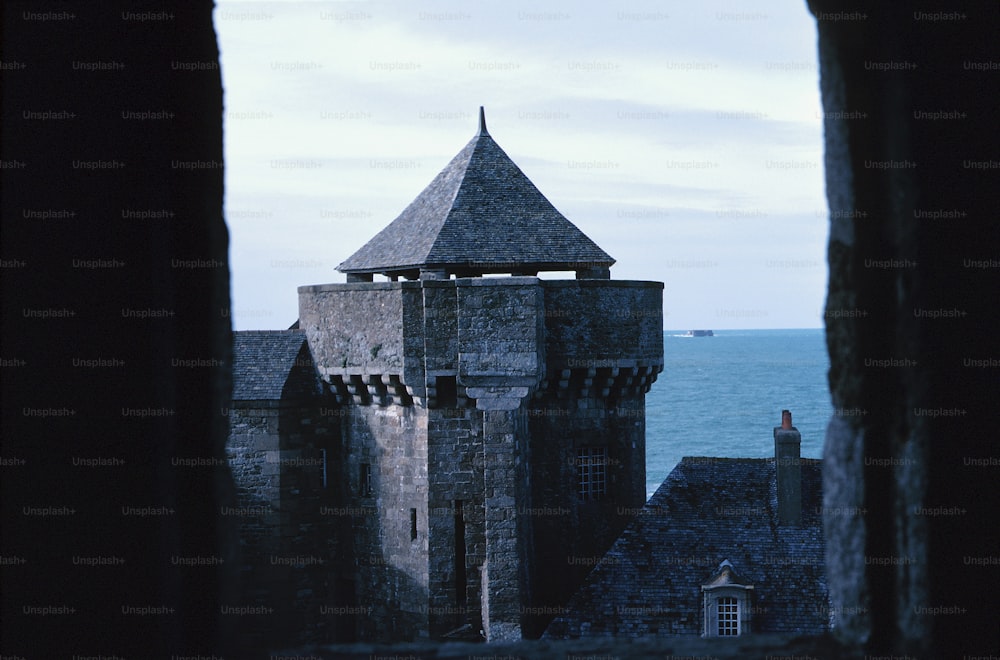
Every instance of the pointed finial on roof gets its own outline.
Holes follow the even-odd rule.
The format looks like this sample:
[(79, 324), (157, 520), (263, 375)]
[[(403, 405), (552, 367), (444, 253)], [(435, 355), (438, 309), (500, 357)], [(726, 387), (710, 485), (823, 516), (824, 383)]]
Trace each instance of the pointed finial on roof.
[(479, 131), (477, 135), (482, 135), (489, 136), (486, 125), (484, 107), (480, 105), (479, 114)]

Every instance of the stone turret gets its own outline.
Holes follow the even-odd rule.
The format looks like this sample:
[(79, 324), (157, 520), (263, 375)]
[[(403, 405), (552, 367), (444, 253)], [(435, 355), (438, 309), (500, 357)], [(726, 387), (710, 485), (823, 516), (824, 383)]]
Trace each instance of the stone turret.
[[(645, 500), (645, 395), (663, 367), (661, 282), (610, 281), (611, 258), (554, 208), (488, 134), (481, 112), (479, 132), (400, 216), (339, 266), (349, 282), (299, 287), (300, 321), (319, 375), (336, 399), (341, 424), (343, 477), (348, 488), (358, 578), (355, 586), (358, 606), (373, 610), (357, 622), (361, 638), (439, 637), (463, 627), (492, 641), (538, 635)], [(576, 271), (576, 280), (541, 280), (534, 276), (543, 270)], [(488, 273), (511, 273), (511, 277), (480, 277)], [(375, 282), (373, 274), (383, 274), (391, 281)]]

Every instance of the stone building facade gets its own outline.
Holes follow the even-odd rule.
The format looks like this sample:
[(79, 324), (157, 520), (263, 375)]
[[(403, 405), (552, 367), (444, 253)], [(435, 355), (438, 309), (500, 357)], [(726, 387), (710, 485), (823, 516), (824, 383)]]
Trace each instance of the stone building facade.
[(234, 333), (233, 400), (224, 413), (229, 418), (230, 432), (226, 450), (237, 488), (236, 505), (220, 507), (220, 515), (236, 521), (240, 529), (241, 602), (227, 603), (225, 611), (237, 624), (242, 648), (256, 650), (276, 641), (301, 643), (353, 638), (353, 624), (348, 618), (326, 614), (349, 611), (351, 594), (343, 585), (352, 571), (339, 560), (350, 546), (345, 529), (331, 513), (342, 499), (334, 473), (341, 428), (335, 417), (330, 417), (329, 401), (315, 372), (303, 332), (295, 330), (278, 331), (246, 331)]
[[(335, 483), (328, 517), (316, 510), (315, 531), (327, 536), (312, 550), (329, 558), (329, 611), (352, 613), (340, 629), (328, 625), (327, 637), (386, 640), (464, 636), (494, 641), (538, 636), (645, 502), (645, 395), (663, 367), (662, 283), (610, 280), (611, 258), (553, 207), (491, 138), (480, 114), (480, 131), (398, 218), (337, 268), (347, 274), (347, 282), (299, 287), (299, 327), (319, 389), (320, 415), (309, 414), (311, 404), (295, 404), (311, 425), (287, 450), (307, 453), (325, 449), (324, 475)], [(250, 455), (234, 418), (230, 447), (234, 462), (259, 463), (260, 455)], [(319, 466), (282, 493), (282, 506), (316, 486)], [(540, 271), (576, 272), (572, 280), (539, 280)], [(245, 468), (234, 467), (239, 487), (250, 476)]]

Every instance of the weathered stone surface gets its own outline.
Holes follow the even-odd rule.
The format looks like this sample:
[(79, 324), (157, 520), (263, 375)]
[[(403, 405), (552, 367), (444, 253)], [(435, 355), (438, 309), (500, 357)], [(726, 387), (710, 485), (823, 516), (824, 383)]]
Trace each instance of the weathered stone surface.
[(382, 282), (378, 283), (364, 283), (334, 284), (299, 288), (300, 302), (300, 327), (305, 331), (319, 373), (326, 378), (333, 374), (341, 375), (404, 374), (405, 334), (399, 331), (404, 325), (404, 309), (406, 305), (420, 307), (421, 301), (406, 294), (419, 293), (419, 284), (404, 282)]
[[(587, 572), (566, 557), (600, 555), (629, 520), (616, 509), (642, 506), (645, 484), (643, 395), (662, 367), (662, 284), (603, 281), (551, 282), (527, 276), (308, 286), (300, 287), (300, 321), (321, 374), (331, 386), (344, 422), (342, 479), (348, 486), (347, 507), (371, 506), (372, 515), (355, 519), (352, 532), (355, 557), (376, 558), (357, 565), (356, 601), (373, 609), (356, 623), (361, 638), (399, 640), (441, 635), (464, 625), (492, 640), (537, 635)], [(599, 502), (579, 502), (576, 451), (591, 445), (609, 448), (607, 495)], [(401, 381), (412, 398), (388, 398), (378, 387), (390, 388)], [(359, 474), (367, 464), (371, 470), (370, 494), (363, 494)], [(566, 372), (565, 387), (556, 376)]]
[(982, 459), (998, 455), (994, 432), (1000, 422), (995, 375), (984, 356), (996, 356), (996, 254), (1000, 239), (995, 196), (996, 165), (995, 117), (982, 106), (983, 88), (995, 83), (995, 50), (991, 49), (994, 8), (968, 8), (950, 15), (885, 4), (859, 11), (833, 0), (813, 0), (808, 4), (817, 18), (825, 142), (826, 187), (830, 213), (829, 288), (826, 309), (831, 395), (836, 416), (828, 428), (824, 455), (827, 561), (838, 636), (865, 644), (872, 657), (889, 653), (954, 657), (992, 654), (999, 646), (994, 603), (1000, 574), (977, 566), (975, 558), (996, 556), (995, 543), (982, 531), (994, 525), (998, 508), (995, 467), (983, 467)]
[(354, 594), (338, 592), (341, 572), (350, 555), (337, 517), (329, 515), (338, 499), (335, 466), (338, 460), (341, 417), (325, 415), (327, 408), (321, 398), (311, 402), (244, 401), (232, 404), (228, 411), (231, 433), (225, 449), (239, 491), (235, 506), (221, 508), (221, 515), (237, 523), (241, 534), (241, 599), (224, 604), (231, 613), (252, 607), (252, 615), (230, 615), (238, 628), (239, 648), (245, 652), (266, 644), (301, 643), (353, 638), (354, 622), (324, 612), (338, 612), (354, 601)]
[(543, 280), (545, 329), (547, 361), (550, 368), (579, 368), (653, 366), (658, 372), (663, 367), (663, 313), (662, 300), (663, 284), (659, 282), (600, 280)]

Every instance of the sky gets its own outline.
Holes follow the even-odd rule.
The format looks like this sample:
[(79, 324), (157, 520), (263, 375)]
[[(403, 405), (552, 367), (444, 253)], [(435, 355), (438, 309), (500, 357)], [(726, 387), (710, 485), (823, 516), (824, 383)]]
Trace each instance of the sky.
[(484, 105), (490, 134), (560, 212), (616, 259), (611, 278), (663, 281), (665, 329), (820, 328), (826, 288), (827, 210), (823, 184), (822, 127), (815, 26), (804, 2), (681, 1), (575, 2), (502, 2), (437, 0), (337, 2), (217, 1), (215, 12), (225, 97), (226, 220), (229, 228), (234, 329), (284, 329), (297, 320), (297, 286), (346, 281), (335, 268), (399, 214), (478, 131), (478, 108)]

